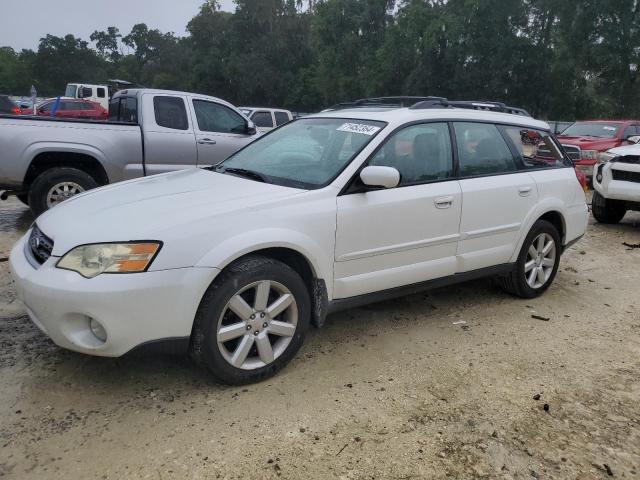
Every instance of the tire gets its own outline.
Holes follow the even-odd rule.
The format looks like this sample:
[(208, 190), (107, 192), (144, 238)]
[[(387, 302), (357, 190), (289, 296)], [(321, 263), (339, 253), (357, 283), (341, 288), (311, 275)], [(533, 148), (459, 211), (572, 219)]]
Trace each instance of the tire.
[(626, 214), (626, 207), (625, 202), (615, 200), (607, 199), (596, 191), (594, 191), (592, 201), (592, 212), (594, 217), (599, 223), (608, 224), (618, 224)]
[[(545, 292), (552, 283), (556, 275), (562, 250), (561, 239), (559, 233), (554, 225), (544, 220), (538, 220), (534, 224), (526, 237), (516, 263), (512, 272), (497, 279), (500, 287), (508, 293), (523, 298), (534, 298)], [(553, 261), (551, 265), (551, 254), (544, 255), (540, 260), (534, 259), (532, 248), (537, 252), (541, 235), (544, 239), (544, 250), (552, 240)], [(539, 277), (538, 272), (542, 267), (542, 272)], [(531, 283), (532, 275), (536, 276)]]
[[(31, 185), (28, 194), (28, 199), (29, 205), (34, 214), (37, 216), (64, 200), (78, 193), (95, 188), (99, 186), (93, 177), (82, 171), (74, 168), (64, 167), (52, 168), (40, 174)], [(51, 201), (54, 197), (60, 199), (55, 202)]]
[[(308, 290), (300, 275), (287, 265), (271, 258), (259, 256), (250, 256), (236, 262), (221, 273), (206, 291), (197, 311), (191, 338), (190, 354), (197, 363), (208, 369), (217, 380), (225, 384), (238, 385), (257, 382), (273, 376), (290, 361), (302, 345), (310, 320), (310, 299)], [(290, 295), (292, 303), (283, 302), (279, 305), (289, 305), (280, 312), (274, 308), (286, 295)], [(264, 293), (268, 289), (268, 296), (258, 294), (261, 287)], [(272, 317), (269, 311), (277, 312)], [(241, 352), (247, 352), (243, 358)], [(219, 335), (224, 331), (225, 337)]]
[(27, 206), (29, 205), (28, 194), (18, 194), (16, 195), (15, 195), (17, 199), (25, 205)]

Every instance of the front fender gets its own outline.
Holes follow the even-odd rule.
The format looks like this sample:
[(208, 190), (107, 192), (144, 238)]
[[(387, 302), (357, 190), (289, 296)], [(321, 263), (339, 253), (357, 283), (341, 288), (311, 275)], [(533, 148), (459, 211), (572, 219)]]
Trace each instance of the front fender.
[(296, 251), (305, 257), (308, 261), (316, 278), (325, 280), (329, 299), (332, 299), (333, 271), (332, 255), (333, 246), (322, 246), (309, 236), (299, 232), (282, 228), (267, 228), (243, 233), (229, 238), (214, 247), (197, 262), (196, 266), (223, 269), (239, 258), (250, 253), (269, 248), (286, 248)]

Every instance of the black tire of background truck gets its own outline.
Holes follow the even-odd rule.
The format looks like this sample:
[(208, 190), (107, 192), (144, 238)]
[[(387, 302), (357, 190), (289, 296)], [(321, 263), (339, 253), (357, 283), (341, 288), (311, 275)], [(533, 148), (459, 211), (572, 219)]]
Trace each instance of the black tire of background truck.
[[(310, 323), (311, 314), (309, 293), (300, 275), (286, 264), (271, 258), (255, 255), (241, 259), (227, 268), (214, 280), (205, 293), (197, 311), (191, 336), (190, 355), (199, 365), (206, 368), (219, 381), (225, 384), (238, 385), (257, 382), (273, 376), (293, 358), (301, 346)], [(224, 359), (216, 340), (217, 336), (218, 320), (230, 298), (243, 286), (259, 280), (269, 280), (279, 282), (291, 291), (298, 308), (298, 318), (295, 332), (290, 343), (284, 352), (271, 363), (253, 370), (244, 370), (234, 367)]]
[(625, 215), (627, 210), (624, 202), (616, 200), (606, 199), (596, 191), (594, 191), (592, 201), (592, 212), (594, 217), (599, 223), (608, 224), (616, 224), (620, 222)]
[[(496, 278), (498, 285), (506, 292), (515, 296), (528, 299), (537, 297), (546, 291), (553, 282), (557, 272), (562, 252), (562, 242), (559, 233), (554, 225), (544, 220), (539, 220), (535, 222), (524, 241), (517, 261), (512, 271), (508, 274)], [(533, 288), (527, 283), (525, 273), (525, 266), (527, 258), (527, 253), (534, 240), (542, 233), (547, 233), (552, 237), (555, 243), (556, 252), (555, 263), (551, 275), (544, 285), (538, 288)]]
[(78, 169), (67, 167), (57, 167), (46, 170), (37, 177), (31, 185), (28, 194), (29, 206), (36, 217), (48, 209), (47, 202), (47, 195), (50, 189), (59, 183), (66, 182), (73, 182), (78, 184), (86, 191), (98, 187), (98, 183), (88, 174)]
[(20, 194), (16, 195), (16, 198), (25, 205), (29, 206), (28, 194)]

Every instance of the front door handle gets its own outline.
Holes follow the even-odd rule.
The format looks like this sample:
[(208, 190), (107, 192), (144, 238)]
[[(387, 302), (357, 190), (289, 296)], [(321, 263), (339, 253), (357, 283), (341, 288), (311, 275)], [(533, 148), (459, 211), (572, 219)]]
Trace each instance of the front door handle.
[(449, 208), (453, 205), (454, 200), (454, 196), (447, 196), (449, 197), (444, 197), (438, 198), (434, 201), (436, 208), (440, 209), (444, 209)]
[(522, 186), (524, 187), (519, 187), (518, 192), (519, 190), (519, 195), (525, 197), (523, 196), (528, 196), (531, 192), (532, 191), (532, 187), (530, 186)]
[(212, 145), (216, 144), (216, 141), (208, 138), (203, 138), (205, 139), (199, 139), (197, 143), (199, 144), (208, 145)]

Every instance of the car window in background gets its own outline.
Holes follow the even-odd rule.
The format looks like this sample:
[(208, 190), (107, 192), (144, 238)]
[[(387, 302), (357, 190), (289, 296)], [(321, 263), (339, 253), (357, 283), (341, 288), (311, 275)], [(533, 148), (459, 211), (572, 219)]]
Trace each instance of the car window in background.
[(252, 111), (251, 109), (243, 108), (238, 109), (245, 115), (248, 116), (250, 116)]
[(362, 148), (368, 144), (386, 124), (382, 122), (366, 120), (351, 120), (324, 118), (311, 118), (291, 122), (252, 143), (219, 165), (217, 169), (237, 168), (254, 171), (265, 177), (269, 182), (282, 185), (303, 188), (317, 188), (327, 184), (334, 179)]
[(508, 146), (495, 125), (465, 122), (454, 123), (458, 153), (460, 173), (460, 177), (467, 177), (511, 172), (517, 169), (513, 156)]
[(183, 99), (179, 97), (161, 96), (157, 96), (153, 98), (155, 118), (156, 122), (159, 126), (167, 128), (179, 130), (188, 130), (188, 123), (185, 105)]
[(370, 165), (395, 167), (401, 174), (401, 186), (441, 180), (449, 178), (453, 175), (452, 153), (449, 130), (447, 123), (428, 123), (408, 127), (401, 130), (390, 137), (372, 159)]
[(36, 108), (39, 109), (37, 110), (43, 113), (48, 113), (51, 111), (54, 102), (48, 102), (44, 104), (42, 104)]
[(97, 97), (100, 98), (105, 98), (106, 94), (105, 92), (105, 88), (97, 88)]
[(77, 86), (75, 85), (68, 85), (66, 88), (64, 97), (65, 96), (68, 97), (75, 98), (77, 93)]
[(548, 168), (570, 166), (571, 163), (564, 159), (560, 149), (553, 139), (547, 132), (523, 127), (509, 126), (504, 126), (503, 130), (512, 142), (518, 152), (519, 155), (525, 168), (530, 169)]
[(275, 115), (276, 125), (279, 126), (284, 124), (290, 121), (288, 114), (284, 112), (275, 112), (274, 115)]
[(587, 136), (601, 138), (615, 138), (620, 128), (619, 124), (604, 122), (594, 122), (584, 123), (576, 122), (562, 133), (563, 136), (572, 136), (576, 137), (583, 136)]
[(254, 113), (251, 119), (257, 127), (264, 127), (273, 128), (273, 122), (272, 117), (270, 112), (260, 111)]
[(226, 133), (244, 133), (246, 124), (245, 119), (236, 112), (223, 105), (208, 101), (200, 100), (193, 100), (193, 104), (199, 129), (202, 131)]
[(137, 100), (133, 97), (120, 97), (111, 101), (109, 105), (109, 121), (131, 123), (137, 123)]

